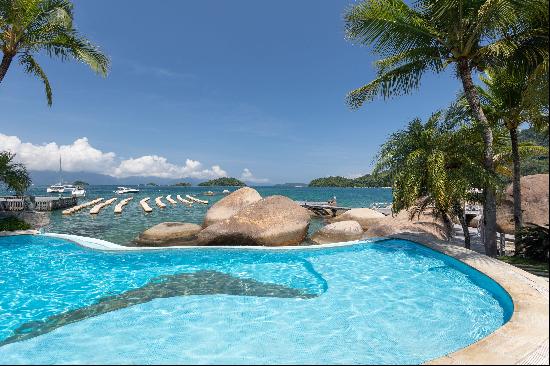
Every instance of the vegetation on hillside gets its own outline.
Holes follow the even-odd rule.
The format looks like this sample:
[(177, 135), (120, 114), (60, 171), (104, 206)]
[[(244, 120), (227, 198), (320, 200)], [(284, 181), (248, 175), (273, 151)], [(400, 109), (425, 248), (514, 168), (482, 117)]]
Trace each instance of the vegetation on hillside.
[[(549, 173), (549, 154), (539, 154), (539, 155), (523, 157), (521, 163), (521, 175), (545, 174)], [(520, 143), (529, 143), (540, 146), (549, 147), (549, 143), (548, 132), (542, 133), (537, 132), (534, 128), (530, 128), (519, 131), (518, 135), (518, 139)]]
[(179, 182), (174, 184), (173, 185), (173, 186), (186, 187), (191, 186), (192, 184), (188, 182)]
[(31, 228), (29, 224), (22, 220), (14, 216), (10, 216), (5, 218), (0, 219), (0, 231), (8, 231), (27, 230)]
[(84, 181), (78, 180), (77, 180), (73, 182), (73, 185), (78, 186), (87, 186), (90, 184)]
[(7, 151), (0, 151), (0, 184), (4, 185), (7, 189), (15, 191), (17, 195), (23, 195), (31, 184), (31, 179), (24, 165), (19, 163), (14, 162), (15, 155)]
[(198, 185), (201, 186), (245, 186), (247, 185), (243, 182), (235, 178), (223, 177), (199, 183)]
[(391, 186), (391, 178), (386, 174), (381, 174), (375, 175), (371, 174), (367, 174), (357, 178), (348, 178), (340, 176), (331, 176), (322, 178), (318, 178), (311, 181), (308, 186), (311, 187), (386, 187)]
[(158, 184), (153, 182), (150, 182), (145, 185), (147, 186), (158, 186)]
[(52, 105), (52, 89), (47, 76), (35, 57), (37, 54), (46, 55), (52, 58), (58, 58), (62, 61), (73, 59), (88, 65), (92, 70), (103, 76), (107, 74), (109, 66), (109, 59), (94, 45), (77, 31), (74, 22), (73, 4), (68, 0), (14, 0), (10, 1), (0, 1), (0, 49), (3, 55), (0, 65), (0, 85), (13, 61), (17, 58), (24, 71), (40, 79), (44, 85), (48, 105)]

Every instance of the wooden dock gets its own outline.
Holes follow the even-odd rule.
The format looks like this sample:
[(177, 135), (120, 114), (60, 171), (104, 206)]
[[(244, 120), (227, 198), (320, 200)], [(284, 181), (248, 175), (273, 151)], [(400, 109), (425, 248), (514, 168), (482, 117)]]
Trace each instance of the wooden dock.
[(330, 216), (335, 217), (339, 211), (347, 211), (353, 209), (350, 207), (345, 207), (330, 205), (326, 202), (316, 202), (300, 201), (296, 201), (296, 203), (320, 216)]
[(0, 210), (5, 211), (21, 211), (25, 210), (46, 211), (51, 211), (60, 209), (64, 209), (75, 206), (77, 203), (77, 197), (34, 197), (34, 200), (29, 197), (6, 196), (4, 197), (0, 197)]

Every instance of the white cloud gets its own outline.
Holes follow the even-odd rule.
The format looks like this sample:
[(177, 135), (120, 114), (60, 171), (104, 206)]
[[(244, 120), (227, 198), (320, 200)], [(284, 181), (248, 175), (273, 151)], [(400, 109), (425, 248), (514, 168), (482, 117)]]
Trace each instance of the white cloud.
[(242, 173), (240, 179), (246, 182), (257, 183), (265, 183), (269, 181), (269, 179), (265, 178), (256, 178), (251, 171), (247, 168), (245, 168)]
[(141, 176), (154, 176), (164, 178), (185, 178), (189, 177), (202, 179), (223, 177), (227, 176), (227, 172), (218, 165), (213, 165), (210, 169), (204, 168), (200, 162), (192, 159), (186, 159), (185, 165), (179, 165), (171, 163), (164, 157), (155, 155), (147, 155), (136, 158), (121, 160), (112, 152), (103, 152), (91, 146), (86, 137), (80, 138), (68, 145), (58, 145), (54, 142), (39, 145), (23, 142), (16, 136), (8, 136), (0, 133), (0, 150), (7, 150), (16, 154), (16, 160), (23, 163), (30, 170), (37, 170), (41, 171), (50, 170), (58, 171), (60, 155), (64, 171), (86, 171), (110, 175), (116, 177)]
[(174, 164), (168, 162), (166, 158), (155, 155), (147, 155), (138, 158), (125, 160), (121, 161), (119, 166), (112, 171), (111, 175), (117, 177), (140, 176), (153, 176), (165, 178), (178, 178), (182, 177), (201, 178), (215, 178), (227, 176), (227, 173), (217, 165), (214, 166), (210, 169), (202, 169), (202, 164), (198, 161), (187, 159), (185, 165), (181, 166)]
[(91, 146), (85, 137), (75, 140), (72, 144), (66, 145), (58, 145), (54, 142), (38, 145), (23, 142), (17, 137), (0, 134), (0, 150), (7, 150), (17, 154), (16, 159), (25, 164), (29, 170), (58, 170), (59, 166), (59, 158), (62, 157), (63, 169), (67, 171), (87, 171), (101, 173), (113, 168), (116, 163), (116, 155), (112, 152), (105, 153)]

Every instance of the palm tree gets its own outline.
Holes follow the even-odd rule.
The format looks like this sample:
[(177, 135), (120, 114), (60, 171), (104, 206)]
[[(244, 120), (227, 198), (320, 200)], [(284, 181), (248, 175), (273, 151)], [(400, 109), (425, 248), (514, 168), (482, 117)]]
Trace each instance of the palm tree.
[[(457, 74), (460, 79), (470, 108), (475, 118), (482, 128), (482, 134), (484, 145), (483, 164), (489, 173), (494, 173), (493, 156), (493, 135), (491, 127), (480, 104), (480, 99), (471, 75), (476, 71), (498, 65), (513, 55), (548, 54), (548, 47), (538, 43), (530, 44), (522, 41), (535, 37), (549, 37), (539, 29), (532, 29), (525, 26), (534, 15), (545, 17), (547, 23), (548, 0), (476, 0), (418, 0), (413, 7), (400, 0), (366, 0), (350, 9), (345, 15), (347, 36), (350, 40), (373, 47), (373, 52), (383, 57), (375, 63), (379, 73), (373, 81), (349, 93), (348, 104), (356, 108), (380, 95), (385, 98), (396, 95), (407, 94), (419, 87), (422, 76), (428, 72), (440, 73), (450, 65), (455, 65)], [(496, 232), (496, 207), (495, 192), (489, 187), (484, 187), (485, 246), (487, 255), (493, 256), (497, 255)]]
[[(513, 164), (513, 175), (514, 221), (516, 235), (520, 231), (523, 225), (521, 202), (521, 187), (520, 182), (521, 172), (520, 145), (518, 139), (518, 128), (523, 123), (530, 123), (537, 131), (548, 127), (548, 78), (540, 78), (539, 73), (548, 70), (548, 59), (546, 65), (542, 64), (529, 74), (515, 70), (505, 68), (489, 70), (486, 76), (481, 78), (486, 89), (479, 88), (483, 107), (486, 111), (489, 119), (502, 124), (509, 131), (511, 144), (511, 153)], [(534, 145), (532, 149), (538, 149)]]
[(78, 33), (73, 24), (73, 4), (68, 0), (0, 0), (0, 48), (3, 54), (2, 60), (0, 64), (0, 83), (2, 82), (11, 64), (16, 57), (26, 72), (39, 78), (44, 84), (48, 105), (52, 105), (52, 92), (50, 84), (45, 72), (35, 59), (35, 54), (44, 51), (49, 57), (58, 57), (63, 61), (70, 58), (85, 63), (94, 71), (104, 76), (108, 73), (109, 60), (99, 49)]
[[(479, 178), (490, 179), (479, 163), (479, 151), (482, 147), (482, 143), (474, 134), (478, 132), (464, 125), (465, 120), (455, 113), (456, 109), (450, 108), (448, 112), (436, 112), (424, 123), (419, 119), (412, 120), (406, 128), (393, 134), (381, 147), (374, 172), (390, 174), (393, 179), (393, 202), (392, 209), (396, 212), (406, 209), (413, 214), (421, 212), (430, 205), (433, 214), (441, 218), (451, 226), (451, 216), (459, 219), (464, 235), (466, 248), (470, 249), (470, 238), (468, 226), (465, 220), (463, 202), (479, 200), (471, 190), (487, 183)], [(475, 137), (469, 149), (463, 149), (463, 139)]]
[(15, 191), (17, 195), (23, 195), (31, 184), (31, 179), (24, 165), (13, 162), (15, 155), (7, 151), (0, 151), (0, 183), (3, 183), (7, 188)]

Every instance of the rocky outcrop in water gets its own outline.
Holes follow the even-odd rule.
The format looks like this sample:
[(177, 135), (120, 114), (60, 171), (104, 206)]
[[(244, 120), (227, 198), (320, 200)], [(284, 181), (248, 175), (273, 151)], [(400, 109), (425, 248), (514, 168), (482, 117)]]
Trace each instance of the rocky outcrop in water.
[(431, 236), (441, 240), (448, 240), (452, 234), (452, 227), (446, 224), (443, 220), (434, 218), (431, 214), (427, 213), (421, 214), (419, 218), (416, 214), (411, 221), (409, 212), (403, 210), (393, 217), (389, 216), (382, 218), (377, 221), (373, 222), (365, 233), (366, 236), (371, 237), (380, 237), (403, 233), (418, 233)]
[[(525, 225), (533, 224), (548, 227), (549, 221), (549, 174), (538, 174), (521, 177), (520, 181), (521, 187), (521, 197), (523, 217), (523, 221)], [(497, 208), (497, 231), (509, 234), (514, 234), (515, 230), (513, 211), (513, 190), (512, 185), (509, 185), (506, 190), (504, 198), (499, 204)]]
[(338, 221), (340, 222), (333, 223), (323, 227), (312, 236), (311, 240), (318, 244), (334, 243), (341, 242), (351, 241), (360, 239), (363, 234), (363, 230), (360, 224), (356, 221)]
[(254, 188), (244, 187), (233, 192), (214, 204), (207, 212), (204, 221), (204, 227), (206, 227), (229, 218), (242, 209), (247, 206), (262, 199), (260, 195)]
[(273, 246), (296, 245), (305, 239), (311, 215), (308, 210), (302, 207), (292, 200), (283, 196), (270, 196), (245, 207), (229, 218), (207, 227), (198, 234), (198, 244), (203, 245), (245, 245)]
[(359, 223), (364, 230), (368, 229), (370, 225), (376, 222), (382, 218), (386, 217), (385, 215), (379, 212), (369, 208), (356, 208), (347, 211), (340, 215), (330, 220), (331, 222), (350, 221), (355, 221)]
[(139, 246), (163, 246), (186, 245), (193, 245), (198, 233), (202, 230), (201, 226), (196, 224), (179, 222), (165, 222), (154, 226), (146, 230), (137, 237), (134, 243)]

